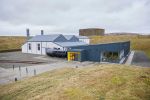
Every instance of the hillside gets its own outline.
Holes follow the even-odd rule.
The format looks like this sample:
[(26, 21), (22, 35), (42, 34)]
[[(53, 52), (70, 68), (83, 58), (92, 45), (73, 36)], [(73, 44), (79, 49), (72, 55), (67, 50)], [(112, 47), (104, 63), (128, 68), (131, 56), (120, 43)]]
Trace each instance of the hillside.
[(26, 38), (25, 37), (17, 36), (0, 36), (0, 52), (3, 51), (7, 51), (17, 49), (21, 49), (21, 45), (25, 42)]
[(144, 51), (150, 58), (150, 36), (136, 35), (108, 35), (104, 36), (94, 36), (90, 37), (91, 39), (91, 44), (106, 43), (110, 42), (123, 41), (131, 41), (131, 49), (136, 50), (140, 50)]
[(64, 68), (48, 72), (45, 73), (22, 81), (18, 81), (18, 82), (6, 85), (1, 85), (0, 88), (0, 96), (1, 100), (23, 100), (32, 99), (41, 100), (43, 99), (48, 100), (46, 99), (55, 100), (149, 100), (150, 96), (150, 68), (146, 68), (131, 66), (120, 65), (114, 64), (110, 64), (104, 65), (106, 64), (100, 65), (90, 66), (83, 68)]
[[(150, 36), (134, 35), (108, 35), (104, 36), (94, 36), (90, 37), (91, 39), (91, 44), (104, 43), (110, 42), (121, 41), (125, 41), (130, 40), (131, 42), (131, 48), (135, 50), (141, 50), (145, 52), (150, 58)], [(14, 37), (8, 36), (0, 36), (0, 51), (10, 50), (15, 49), (21, 49), (21, 45), (25, 42), (26, 38), (25, 37), (17, 36), (12, 36)]]

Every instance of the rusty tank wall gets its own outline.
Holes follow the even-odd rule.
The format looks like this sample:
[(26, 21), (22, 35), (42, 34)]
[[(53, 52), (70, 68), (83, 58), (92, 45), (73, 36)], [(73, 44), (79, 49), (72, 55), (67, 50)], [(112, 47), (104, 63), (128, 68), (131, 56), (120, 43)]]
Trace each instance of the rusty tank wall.
[(79, 31), (79, 35), (82, 36), (103, 36), (105, 33), (105, 29), (93, 28), (89, 28), (87, 29), (80, 29)]

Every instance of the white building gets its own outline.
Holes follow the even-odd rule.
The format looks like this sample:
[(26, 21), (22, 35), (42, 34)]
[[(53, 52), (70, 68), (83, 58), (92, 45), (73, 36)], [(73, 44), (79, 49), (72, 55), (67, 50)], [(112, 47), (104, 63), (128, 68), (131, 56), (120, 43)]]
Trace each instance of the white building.
[(56, 34), (52, 35), (38, 35), (26, 41), (27, 42), (23, 45), (22, 46), (22, 52), (24, 53), (39, 54), (46, 55), (46, 49), (51, 49), (60, 50), (67, 51), (68, 48), (72, 46), (87, 45), (87, 43), (79, 41), (79, 40), (76, 36), (72, 35), (73, 36), (69, 35), (68, 36), (66, 35), (64, 36), (60, 34)]
[(86, 36), (78, 36), (76, 37), (80, 40), (78, 41), (84, 42), (88, 44), (90, 44), (90, 38)]

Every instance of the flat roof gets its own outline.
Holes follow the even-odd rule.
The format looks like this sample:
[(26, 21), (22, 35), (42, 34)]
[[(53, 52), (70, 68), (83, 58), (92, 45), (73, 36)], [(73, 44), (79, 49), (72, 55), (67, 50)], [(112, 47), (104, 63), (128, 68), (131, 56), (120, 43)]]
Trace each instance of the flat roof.
[[(119, 42), (115, 42), (103, 43), (95, 44), (83, 45), (81, 46), (94, 46), (107, 44), (113, 44), (118, 43), (122, 43), (131, 42), (129, 41), (121, 41)], [(77, 47), (76, 45), (75, 47)]]
[(83, 42), (54, 42), (57, 44), (63, 47), (67, 47), (80, 46), (87, 45), (87, 43)]
[(85, 36), (76, 36), (77, 38), (82, 39), (89, 39), (89, 37)]

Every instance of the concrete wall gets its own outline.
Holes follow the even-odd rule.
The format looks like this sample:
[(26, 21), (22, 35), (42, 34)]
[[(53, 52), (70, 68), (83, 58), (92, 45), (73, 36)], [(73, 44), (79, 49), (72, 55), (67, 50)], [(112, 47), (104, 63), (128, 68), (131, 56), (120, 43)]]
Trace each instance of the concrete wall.
[(105, 34), (105, 30), (103, 29), (94, 28), (91, 28), (87, 29), (80, 29), (79, 31), (79, 35), (82, 36), (100, 36)]

